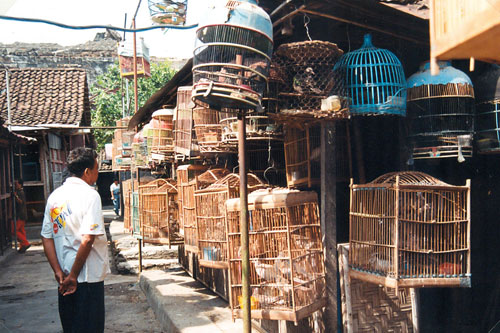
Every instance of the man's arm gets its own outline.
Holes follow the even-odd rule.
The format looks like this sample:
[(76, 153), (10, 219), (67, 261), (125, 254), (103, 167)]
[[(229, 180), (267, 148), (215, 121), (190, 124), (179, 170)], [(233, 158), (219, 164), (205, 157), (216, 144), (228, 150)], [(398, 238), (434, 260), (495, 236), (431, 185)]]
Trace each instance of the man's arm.
[(63, 281), (61, 287), (61, 293), (65, 296), (71, 294), (75, 292), (77, 287), (77, 279), (80, 272), (87, 259), (88, 256), (91, 250), (96, 236), (94, 235), (85, 234), (81, 236), (83, 237), (70, 273)]
[(45, 254), (52, 269), (55, 275), (55, 278), (59, 285), (60, 287), (64, 279), (64, 274), (59, 264), (56, 253), (55, 248), (54, 240), (51, 238), (46, 238), (42, 236), (41, 238)]

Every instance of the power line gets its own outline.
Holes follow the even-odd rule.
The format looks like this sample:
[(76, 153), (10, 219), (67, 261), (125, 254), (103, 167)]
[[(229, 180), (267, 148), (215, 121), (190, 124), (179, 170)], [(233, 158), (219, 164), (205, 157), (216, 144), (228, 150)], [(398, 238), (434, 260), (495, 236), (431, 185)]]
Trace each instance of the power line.
[(124, 28), (107, 25), (93, 25), (77, 26), (69, 25), (49, 20), (32, 18), (16, 17), (0, 15), (0, 19), (5, 20), (22, 22), (37, 23), (42, 23), (56, 26), (61, 28), (77, 30), (98, 29), (107, 29), (125, 32), (142, 32), (151, 30), (164, 28), (169, 29), (174, 29), (185, 30), (194, 28), (198, 26), (198, 24), (194, 24), (185, 26), (171, 25), (158, 25), (141, 28), (131, 29)]

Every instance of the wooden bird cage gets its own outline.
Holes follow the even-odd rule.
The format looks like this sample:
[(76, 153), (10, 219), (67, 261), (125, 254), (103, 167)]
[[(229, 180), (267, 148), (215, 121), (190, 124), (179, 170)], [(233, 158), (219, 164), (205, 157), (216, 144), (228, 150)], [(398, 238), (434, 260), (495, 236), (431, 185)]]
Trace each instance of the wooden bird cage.
[[(257, 141), (282, 140), (282, 125), (277, 124), (275, 120), (266, 115), (250, 115), (246, 117), (246, 141)], [(238, 140), (238, 120), (236, 114), (233, 112), (221, 112), (219, 116), (222, 129), (222, 143), (237, 146)]]
[(310, 187), (319, 184), (320, 174), (320, 148), (321, 144), (320, 135), (320, 126), (311, 127), (306, 125), (304, 128), (287, 126), (285, 128), (285, 139), (284, 143), (286, 167), (287, 183), (289, 188), (298, 187)]
[(193, 109), (194, 127), (200, 151), (201, 154), (212, 153), (236, 152), (237, 148), (237, 145), (233, 143), (229, 144), (222, 141), (222, 126), (219, 120), (220, 118), (219, 112), (214, 109), (209, 108), (206, 104), (200, 104)]
[(151, 142), (151, 153), (153, 160), (162, 160), (166, 157), (171, 157), (174, 151), (173, 136), (173, 117), (174, 111), (170, 109), (164, 109), (153, 112), (152, 117), (150, 130)]
[(132, 181), (133, 180), (129, 179), (121, 182), (122, 184), (123, 194), (124, 210), (123, 208), (124, 224), (124, 230), (128, 232), (132, 231), (131, 230), (131, 199), (132, 185)]
[(170, 245), (183, 243), (183, 239), (179, 234), (177, 199), (177, 191), (174, 180), (168, 180), (164, 183), (153, 181), (159, 188), (149, 188), (145, 191), (141, 191), (141, 186), (140, 189), (141, 215), (141, 232), (144, 242)]
[(431, 63), (433, 74), (438, 71), (436, 60), (466, 59), (473, 58), (487, 62), (500, 62), (500, 54), (498, 51), (498, 44), (500, 33), (500, 16), (497, 14), (500, 9), (500, 0), (433, 0), (430, 4), (430, 19)]
[(351, 277), (393, 288), (446, 287), (470, 287), (471, 265), (470, 258), (470, 180), (463, 186), (452, 186), (421, 172), (397, 172), (384, 175), (367, 184), (354, 186), (351, 180), (350, 227), (350, 247), (349, 260)]
[[(349, 104), (342, 76), (339, 72), (333, 70), (334, 66), (343, 53), (333, 42), (317, 41), (306, 41), (283, 44), (278, 47), (273, 58), (275, 66), (270, 68), (275, 80), (282, 80), (281, 88), (279, 92), (279, 111), (276, 115), (284, 119), (299, 118), (314, 118), (337, 119), (347, 117)], [(329, 98), (336, 103), (331, 103), (329, 108), (322, 107), (322, 100)]]
[[(118, 46), (118, 54), (119, 60), (120, 74), (122, 78), (130, 79), (134, 79), (134, 46), (133, 39), (127, 39), (127, 40), (120, 42)], [(136, 72), (138, 77), (151, 77), (150, 61), (149, 54), (149, 49), (144, 42), (143, 38), (140, 38), (136, 46), (136, 64), (137, 62)]]
[(141, 231), (140, 226), (140, 214), (139, 195), (138, 188), (134, 187), (134, 189), (131, 193), (130, 199), (131, 201), (131, 227), (132, 234), (135, 238), (140, 239), (142, 239)]
[[(258, 319), (285, 320), (297, 322), (327, 305), (324, 259), (319, 211), (316, 193), (284, 189), (268, 189), (253, 192), (248, 197), (249, 219), (249, 247), (251, 302), (252, 304), (251, 317)], [(232, 199), (227, 201), (228, 236), (232, 317), (242, 317), (241, 246), (241, 238), (239, 218), (240, 199)]]
[(395, 290), (394, 288), (390, 288), (376, 284), (366, 282), (356, 279), (349, 279), (349, 261), (348, 263), (349, 243), (337, 245), (342, 309), (342, 316), (343, 328), (345, 333), (363, 332), (372, 332), (375, 328), (381, 332), (418, 332), (418, 318), (417, 314), (418, 300), (415, 289), (411, 288)]
[(146, 202), (146, 194), (154, 192), (154, 191), (168, 182), (164, 179), (157, 179), (140, 185), (134, 189), (137, 193), (138, 205), (137, 203), (138, 217), (138, 227), (134, 225), (134, 233), (139, 233), (143, 240), (143, 225), (147, 225), (149, 221), (149, 217), (145, 210), (147, 206), (149, 210), (151, 205), (149, 202)]
[(195, 165), (186, 165), (178, 168), (177, 172), (178, 178), (178, 189), (179, 193), (178, 198), (178, 204), (181, 221), (181, 233), (183, 233), (185, 242), (185, 250), (196, 253), (198, 252), (197, 235), (196, 214), (195, 191), (207, 187), (225, 176), (229, 171), (225, 169), (213, 169), (206, 171), (208, 167)]
[(193, 113), (194, 104), (191, 99), (192, 86), (184, 86), (178, 88), (177, 95), (177, 102), (176, 115), (174, 125), (174, 150), (176, 154), (176, 158), (179, 159), (190, 158), (199, 155), (199, 150), (197, 142), (197, 138), (194, 130)]
[[(227, 246), (227, 227), (225, 209), (225, 204), (226, 200), (234, 198), (239, 198), (240, 188), (240, 178), (238, 174), (232, 173), (220, 179), (213, 184), (203, 189), (195, 191), (196, 213), (196, 220), (198, 236), (199, 260), (200, 266), (213, 268), (228, 269)], [(247, 177), (247, 183), (248, 193), (267, 187), (257, 176), (249, 173)]]

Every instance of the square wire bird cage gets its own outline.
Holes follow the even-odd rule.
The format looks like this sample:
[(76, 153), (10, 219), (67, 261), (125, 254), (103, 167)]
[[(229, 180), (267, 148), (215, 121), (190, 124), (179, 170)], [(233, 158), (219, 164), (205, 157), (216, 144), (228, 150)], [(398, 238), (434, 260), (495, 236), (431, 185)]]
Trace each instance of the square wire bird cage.
[(182, 230), (185, 242), (185, 250), (194, 253), (198, 253), (198, 241), (196, 215), (196, 210), (195, 191), (205, 188), (227, 175), (229, 171), (225, 169), (215, 169), (207, 170), (209, 167), (197, 165), (184, 165), (177, 168), (178, 182), (178, 204)]
[[(239, 198), (240, 190), (240, 178), (238, 174), (232, 173), (220, 179), (213, 184), (203, 189), (195, 191), (196, 211), (196, 219), (198, 235), (199, 261), (200, 266), (214, 268), (228, 269), (227, 231), (227, 227), (225, 207), (226, 200), (234, 198)], [(259, 178), (254, 175), (249, 173), (247, 177), (247, 183), (248, 193), (267, 187)]]
[[(183, 239), (179, 234), (177, 198), (176, 182), (170, 179), (163, 182), (153, 181), (152, 187), (147, 187), (152, 183), (143, 186), (148, 188), (143, 192), (139, 186), (140, 191), (141, 213), (141, 233), (143, 237), (143, 241), (148, 243), (165, 244), (170, 246), (173, 244), (183, 244)], [(156, 188), (153, 186), (160, 186)]]
[[(348, 117), (349, 104), (341, 73), (333, 70), (334, 66), (343, 53), (334, 43), (323, 41), (304, 41), (279, 45), (274, 55), (271, 69), (272, 79), (281, 86), (278, 96), (280, 110), (275, 116), (285, 119), (296, 118), (316, 118), (336, 119)], [(328, 107), (322, 105), (322, 100), (326, 100), (329, 97)]]
[(470, 180), (463, 186), (452, 186), (421, 172), (397, 172), (384, 175), (367, 184), (357, 185), (351, 184), (349, 260), (351, 277), (393, 288), (448, 287), (470, 287), (471, 266), (470, 255)]
[[(326, 305), (326, 289), (324, 259), (317, 196), (316, 192), (306, 192), (284, 189), (267, 189), (253, 192), (248, 196), (249, 218), (249, 253), (250, 265), (251, 317), (258, 319), (283, 320), (298, 322)], [(242, 317), (241, 244), (241, 236), (239, 219), (240, 199), (231, 199), (226, 202), (227, 210), (231, 296), (232, 317)]]

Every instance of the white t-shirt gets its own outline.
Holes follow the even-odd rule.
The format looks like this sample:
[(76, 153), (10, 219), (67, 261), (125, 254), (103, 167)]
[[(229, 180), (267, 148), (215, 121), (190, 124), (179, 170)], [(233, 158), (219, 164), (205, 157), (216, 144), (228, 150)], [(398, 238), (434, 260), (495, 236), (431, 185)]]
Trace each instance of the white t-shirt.
[(103, 281), (106, 275), (110, 272), (108, 256), (107, 241), (102, 213), (101, 200), (99, 193), (81, 179), (77, 177), (70, 177), (50, 195), (47, 201), (41, 234), (45, 238), (53, 238), (54, 240), (57, 257), (62, 270), (68, 275), (71, 270), (84, 234), (96, 235), (92, 248), (78, 276), (78, 282), (98, 282)]
[(113, 193), (116, 191), (114, 190), (118, 190), (119, 192), (120, 186), (114, 183), (112, 183), (110, 187), (110, 192)]

